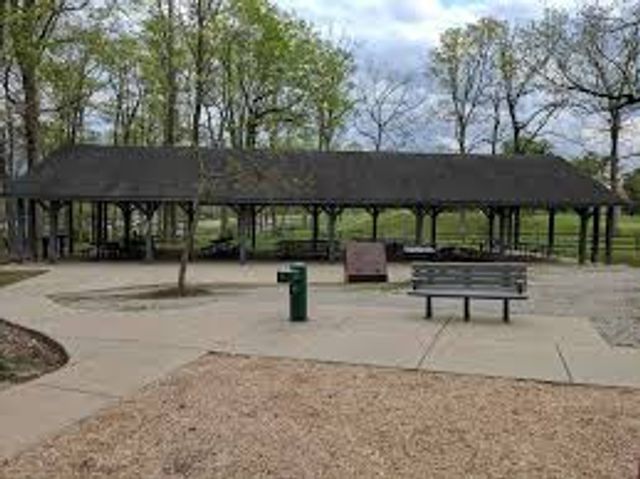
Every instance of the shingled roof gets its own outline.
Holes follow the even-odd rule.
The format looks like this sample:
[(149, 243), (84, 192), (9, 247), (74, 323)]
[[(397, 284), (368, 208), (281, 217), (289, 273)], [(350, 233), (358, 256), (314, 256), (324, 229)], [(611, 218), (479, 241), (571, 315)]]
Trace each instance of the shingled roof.
[(26, 175), (14, 181), (8, 189), (11, 196), (43, 199), (127, 201), (189, 201), (198, 194), (198, 178), (206, 177), (207, 192), (199, 191), (204, 201), (214, 204), (328, 204), (349, 206), (474, 205), (499, 206), (541, 206), (572, 207), (620, 204), (624, 202), (602, 185), (583, 174), (563, 159), (553, 156), (506, 156), (439, 154), (415, 154), (388, 152), (302, 152), (243, 151), (224, 149), (195, 149), (187, 147), (124, 147), (83, 145), (60, 149), (49, 156)]

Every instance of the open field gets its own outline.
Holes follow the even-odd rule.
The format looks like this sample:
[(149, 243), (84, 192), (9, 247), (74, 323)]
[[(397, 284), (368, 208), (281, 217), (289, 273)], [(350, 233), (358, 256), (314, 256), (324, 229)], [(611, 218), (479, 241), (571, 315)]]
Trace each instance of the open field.
[[(440, 246), (461, 245), (476, 247), (485, 241), (488, 229), (486, 217), (479, 211), (470, 210), (466, 212), (463, 228), (460, 213), (451, 211), (440, 214), (438, 218), (438, 242)], [(275, 251), (280, 240), (302, 240), (311, 238), (311, 216), (298, 209), (285, 210), (279, 207), (276, 216), (276, 228), (270, 224), (261, 229), (258, 220), (257, 247), (258, 252)], [(617, 233), (614, 242), (614, 262), (640, 266), (640, 216), (621, 215)], [(389, 210), (380, 214), (378, 225), (378, 238), (413, 243), (415, 235), (415, 226), (413, 214), (407, 210)], [(558, 256), (577, 257), (578, 231), (579, 227), (578, 216), (570, 212), (557, 213), (555, 249)], [(346, 210), (338, 219), (336, 227), (337, 238), (341, 240), (370, 238), (371, 233), (371, 216), (362, 210)], [(523, 210), (521, 217), (521, 242), (531, 249), (546, 246), (548, 217), (544, 212)], [(221, 225), (217, 210), (204, 206), (196, 235), (196, 248), (205, 247), (211, 240), (219, 237)], [(162, 249), (171, 250), (177, 255), (182, 243), (168, 243), (160, 241)], [(236, 232), (235, 215), (231, 212), (228, 218), (228, 232), (234, 236)], [(325, 215), (320, 216), (320, 238), (326, 238), (327, 225)], [(118, 219), (113, 237), (118, 239), (122, 234), (122, 226)], [(601, 255), (604, 250), (604, 217), (601, 221)], [(428, 217), (425, 221), (425, 242), (430, 239), (429, 222)], [(77, 246), (79, 250), (87, 245), (88, 238), (84, 236)], [(134, 229), (144, 232), (144, 223), (134, 223)], [(85, 217), (83, 221), (88, 224), (89, 218)], [(180, 224), (178, 232), (184, 227)]]
[[(488, 229), (486, 217), (480, 211), (468, 211), (465, 215), (465, 224), (463, 228), (460, 212), (444, 212), (438, 218), (438, 239), (440, 245), (461, 245), (476, 246), (485, 240)], [(292, 209), (287, 215), (278, 214), (278, 228), (269, 228), (257, 235), (257, 250), (266, 250), (275, 249), (278, 241), (285, 239), (310, 239), (310, 217)], [(621, 215), (617, 235), (614, 241), (614, 262), (636, 265), (640, 265), (640, 216)], [(407, 210), (390, 210), (381, 214), (379, 218), (378, 237), (412, 242), (415, 236), (414, 216)], [(577, 256), (579, 220), (576, 214), (566, 212), (556, 215), (556, 250), (559, 255), (570, 257)], [(360, 210), (346, 210), (337, 222), (337, 236), (342, 239), (359, 238), (368, 238), (371, 234), (371, 216)], [(521, 241), (532, 246), (546, 244), (547, 236), (547, 214), (540, 212), (523, 211), (521, 218)], [(202, 245), (219, 234), (219, 221), (205, 219), (199, 224), (198, 243)], [(326, 235), (326, 217), (321, 216), (320, 227), (321, 238)], [(601, 253), (604, 249), (604, 217), (601, 221)], [(428, 242), (429, 236), (429, 220), (425, 224), (425, 237)], [(235, 225), (231, 214), (230, 230), (234, 231)]]
[(0, 470), (1, 478), (170, 477), (208, 478), (213, 477), (327, 477), (482, 477), (635, 478), (640, 450), (640, 390), (556, 385), (535, 382), (298, 361), (209, 354), (119, 404), (69, 428), (60, 435), (5, 462)]

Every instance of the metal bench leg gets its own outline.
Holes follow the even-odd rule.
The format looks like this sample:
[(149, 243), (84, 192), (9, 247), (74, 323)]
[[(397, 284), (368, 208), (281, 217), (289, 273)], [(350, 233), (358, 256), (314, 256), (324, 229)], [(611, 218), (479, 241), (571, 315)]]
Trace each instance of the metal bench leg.
[(503, 300), (503, 320), (505, 323), (509, 323), (510, 321), (509, 301), (510, 300), (507, 299)]
[(425, 315), (426, 319), (430, 319), (433, 317), (432, 310), (432, 298), (429, 296), (427, 296), (426, 299), (426, 310)]
[(470, 301), (468, 297), (465, 297), (464, 300), (464, 321), (467, 322), (469, 321), (470, 317)]

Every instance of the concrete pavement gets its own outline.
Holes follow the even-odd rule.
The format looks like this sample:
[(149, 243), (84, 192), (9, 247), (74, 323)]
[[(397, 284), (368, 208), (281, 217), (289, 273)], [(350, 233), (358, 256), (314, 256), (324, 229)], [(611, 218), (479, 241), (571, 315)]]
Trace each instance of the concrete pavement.
[[(143, 308), (129, 310), (117, 300), (90, 308), (65, 305), (50, 299), (55, 295), (174, 281), (178, 269), (173, 265), (105, 264), (60, 264), (44, 275), (0, 289), (1, 316), (7, 319), (44, 332), (64, 345), (71, 357), (68, 366), (41, 378), (0, 392), (0, 456), (8, 455), (116, 401), (208, 351), (288, 357), (567, 382), (640, 387), (640, 350), (609, 347), (587, 319), (516, 313), (510, 326), (500, 322), (500, 302), (472, 302), (472, 322), (461, 322), (461, 301), (436, 301), (436, 320), (423, 320), (424, 300), (405, 296), (403, 287), (341, 286), (342, 266), (311, 265), (310, 322), (301, 324), (288, 323), (286, 287), (275, 285), (276, 263), (240, 267), (232, 263), (196, 264), (190, 270), (191, 282), (244, 285), (237, 294), (224, 294), (161, 306), (151, 301)], [(409, 278), (408, 265), (391, 265), (391, 280), (402, 281)]]

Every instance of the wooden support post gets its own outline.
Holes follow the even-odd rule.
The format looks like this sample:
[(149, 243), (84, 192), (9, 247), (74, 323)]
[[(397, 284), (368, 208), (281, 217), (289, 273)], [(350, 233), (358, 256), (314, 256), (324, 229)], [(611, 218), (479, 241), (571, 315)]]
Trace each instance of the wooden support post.
[(101, 227), (101, 209), (100, 202), (95, 202), (93, 205), (94, 209), (93, 213), (94, 227), (94, 231), (93, 242), (95, 247), (96, 253), (96, 259), (100, 260), (102, 248), (101, 247), (102, 240)]
[(102, 202), (97, 202), (96, 207), (97, 214), (96, 221), (96, 245), (99, 250), (104, 241), (104, 234), (103, 230), (104, 224), (103, 215), (104, 217), (104, 211), (103, 207)]
[(498, 249), (500, 254), (504, 254), (505, 250), (506, 236), (506, 212), (504, 208), (500, 208), (498, 211), (499, 225), (499, 242)]
[(237, 218), (237, 231), (238, 237), (239, 259), (240, 264), (245, 264), (247, 260), (247, 247), (246, 243), (247, 239), (247, 206), (239, 206), (236, 208)]
[(336, 261), (337, 257), (336, 244), (336, 223), (337, 217), (339, 213), (337, 208), (332, 206), (326, 209), (328, 217), (328, 234), (329, 248), (328, 253), (330, 262)]
[(423, 245), (424, 239), (424, 222), (425, 210), (423, 206), (418, 206), (413, 209), (415, 220), (415, 244), (419, 246)]
[(38, 212), (36, 200), (30, 198), (27, 202), (27, 223), (26, 227), (27, 245), (27, 257), (33, 260), (37, 260), (39, 248), (38, 245), (38, 223), (37, 216)]
[(124, 203), (121, 205), (121, 209), (123, 216), (123, 242), (126, 250), (129, 251), (131, 244), (131, 237), (132, 215), (132, 206), (128, 203)]
[(521, 227), (521, 211), (520, 207), (514, 208), (513, 223), (513, 246), (517, 251), (520, 245)]
[(97, 203), (92, 201), (91, 206), (91, 221), (90, 242), (95, 245), (98, 242), (97, 237)]
[(67, 205), (67, 224), (68, 246), (68, 254), (70, 255), (74, 254), (75, 231), (74, 224), (74, 217), (73, 202), (68, 200)]
[(430, 211), (430, 218), (431, 222), (430, 229), (430, 244), (433, 249), (437, 249), (437, 218), (440, 213), (440, 209), (436, 207), (432, 207)]
[(152, 261), (153, 259), (153, 218), (155, 210), (151, 205), (146, 206), (148, 209), (145, 215), (146, 219), (146, 227), (145, 250), (145, 261)]
[(102, 202), (97, 202), (96, 205), (96, 245), (99, 247), (103, 242), (103, 231), (102, 233), (103, 221), (102, 219), (103, 215)]
[(366, 210), (370, 213), (372, 220), (372, 227), (371, 240), (375, 242), (378, 238), (378, 220), (380, 212), (379, 208), (374, 206), (374, 207), (369, 208)]
[(579, 216), (580, 220), (579, 233), (578, 256), (578, 261), (580, 265), (584, 265), (586, 262), (587, 247), (588, 227), (588, 223), (589, 217), (587, 209), (581, 209), (576, 210)]
[(593, 218), (592, 233), (591, 256), (591, 263), (597, 263), (599, 258), (600, 229), (600, 208), (594, 207), (592, 212)]
[(605, 235), (605, 262), (608, 266), (612, 264), (613, 247), (614, 223), (615, 213), (615, 208), (612, 206), (608, 206), (606, 210)]
[(26, 237), (26, 213), (25, 200), (21, 198), (18, 198), (16, 204), (17, 225), (16, 238), (16, 254), (18, 261), (22, 261), (25, 259)]
[(48, 261), (51, 263), (55, 263), (58, 259), (59, 255), (58, 242), (58, 220), (60, 205), (58, 201), (50, 201), (48, 210), (49, 212), (49, 231), (48, 254)]
[(257, 239), (256, 232), (256, 207), (252, 205), (249, 209), (250, 221), (251, 244), (252, 251), (256, 250)]
[(155, 213), (159, 207), (159, 203), (149, 202), (137, 206), (140, 212), (144, 215), (146, 222), (145, 249), (145, 261), (151, 261), (154, 259), (153, 242), (153, 218)]
[(314, 205), (311, 212), (312, 216), (312, 236), (313, 250), (316, 251), (317, 249), (317, 245), (319, 237), (319, 220), (320, 210), (318, 206)]
[(495, 235), (495, 211), (493, 207), (489, 207), (485, 212), (488, 222), (488, 233), (487, 237), (489, 248), (490, 253), (493, 251)]
[(506, 229), (505, 236), (505, 240), (506, 246), (509, 250), (513, 248), (513, 217), (514, 215), (513, 208), (507, 208), (505, 211), (505, 219), (506, 223), (505, 228)]
[(550, 208), (548, 212), (547, 242), (547, 256), (552, 257), (555, 252), (555, 223), (556, 211), (554, 208)]
[(101, 228), (102, 238), (101, 242), (106, 243), (110, 238), (109, 234), (108, 207), (108, 202), (101, 202), (102, 208), (102, 223)]

